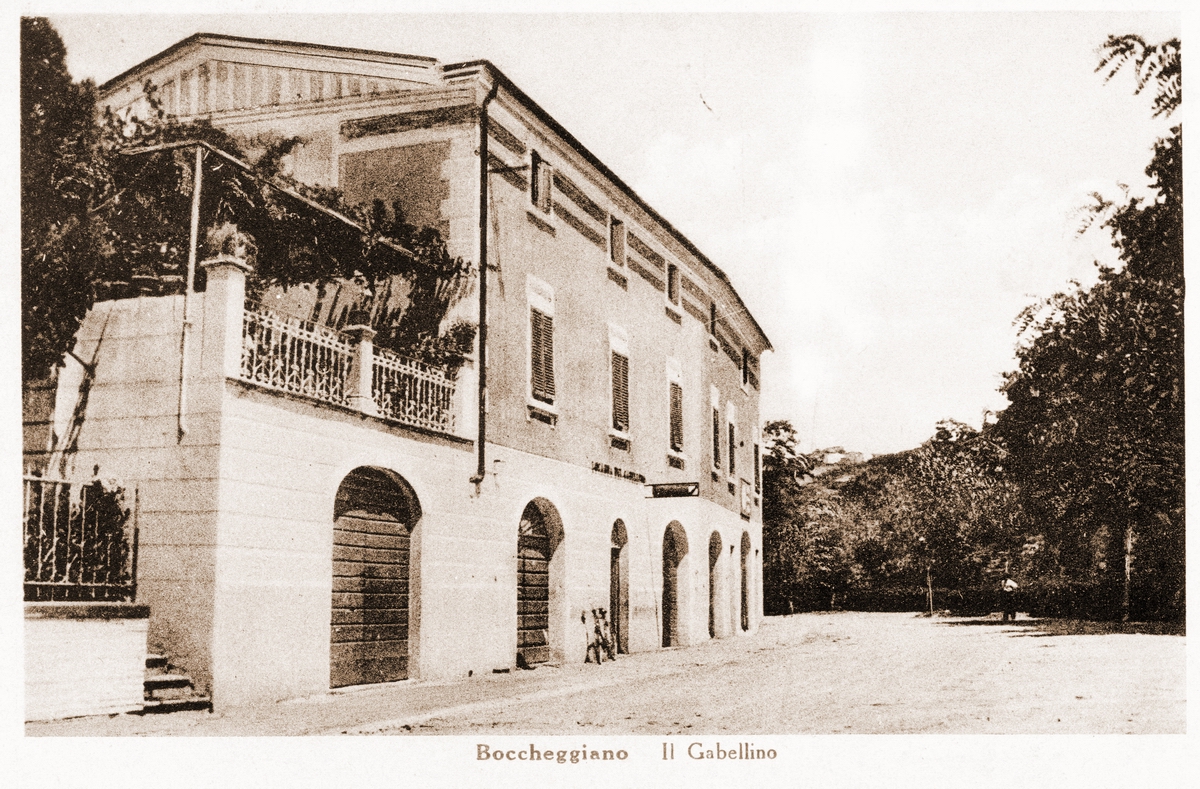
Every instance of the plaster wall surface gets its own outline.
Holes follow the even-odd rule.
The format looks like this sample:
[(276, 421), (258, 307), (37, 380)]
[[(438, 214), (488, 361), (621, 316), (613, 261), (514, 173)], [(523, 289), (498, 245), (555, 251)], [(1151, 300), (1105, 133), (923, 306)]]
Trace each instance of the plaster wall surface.
[[(616, 519), (625, 523), (630, 650), (657, 649), (662, 639), (663, 535), (676, 522), (687, 548), (678, 569), (679, 643), (709, 638), (709, 542), (715, 532), (721, 547), (712, 576), (715, 633), (740, 634), (741, 540), (749, 537), (750, 630), (761, 618), (761, 511), (752, 487), (759, 392), (740, 370), (743, 347), (756, 356), (766, 346), (729, 287), (672, 233), (517, 98), (502, 91), (489, 108), (497, 128), (490, 137), (489, 237), (487, 471), (478, 487), (467, 481), (475, 470), (475, 368), (470, 359), (459, 377), (459, 421), (455, 438), (429, 436), (352, 412), (226, 380), (236, 369), (235, 300), (213, 306), (213, 321), (197, 325), (187, 435), (179, 441), (175, 403), (180, 299), (164, 299), (154, 316), (117, 308), (106, 382), (119, 388), (94, 392), (77, 462), (100, 461), (144, 487), (149, 566), (142, 576), (155, 611), (150, 633), (225, 706), (304, 695), (328, 689), (334, 497), (343, 478), (360, 465), (390, 469), (410, 483), (422, 507), (411, 540), (410, 676), (422, 679), (459, 678), (514, 666), (516, 650), (517, 527), (525, 506), (536, 499), (552, 505), (564, 531), (552, 563), (550, 643), (555, 660), (583, 660), (592, 608), (609, 608), (611, 532)], [(225, 42), (185, 47), (146, 73), (171, 90), (178, 114), (209, 108), (213, 122), (246, 141), (277, 134), (302, 138), (289, 163), (293, 175), (308, 183), (342, 187), (351, 196), (407, 199), (415, 218), (444, 230), (451, 255), (479, 261), (479, 105), (485, 81), (465, 73), (445, 82), (433, 61), (400, 57), (359, 65), (313, 48)], [(530, 390), (530, 288), (553, 291), (556, 395), (552, 404), (532, 401)], [(628, 337), (630, 426), (625, 436), (613, 436), (611, 358), (613, 335)], [(534, 151), (554, 168), (553, 198), (546, 211), (533, 204), (530, 183)], [(683, 449), (671, 450), (669, 385), (674, 379), (683, 389)], [(697, 497), (650, 499), (643, 483), (697, 483)], [(627, 255), (612, 256), (608, 247), (610, 217), (625, 224)], [(449, 317), (476, 318), (474, 282)], [(664, 292), (670, 266), (680, 271), (681, 294), (673, 300)], [(713, 456), (712, 389), (717, 389), (719, 461)], [(241, 46), (241, 66), (214, 66)], [(720, 319), (711, 327), (702, 308), (716, 303)], [(128, 85), (111, 94), (134, 101)]]
[[(215, 565), (220, 389), (200, 374), (205, 323), (204, 294), (195, 294), (192, 306), (194, 325), (189, 347), (190, 370), (185, 407), (187, 434), (179, 436), (180, 339), (183, 316), (183, 297), (147, 297), (97, 303), (86, 316), (76, 338), (75, 355), (95, 366), (95, 377), (81, 389), (82, 369), (69, 356), (49, 410), (26, 413), (26, 427), (49, 437), (41, 447), (26, 446), (25, 464), (73, 481), (87, 481), (96, 469), (101, 477), (114, 479), (124, 486), (126, 501), (139, 530), (138, 602), (148, 604), (154, 612), (149, 627), (149, 646), (171, 656), (174, 663), (192, 674), (199, 687), (207, 689)], [(65, 450), (74, 429), (74, 452)]]
[[(728, 543), (740, 539), (742, 521), (729, 511), (699, 499), (647, 500), (643, 486), (535, 455), (490, 445), (490, 469), (478, 492), (468, 481), (475, 468), (471, 445), (411, 433), (309, 403), (229, 383), (224, 410), (219, 537), (213, 667), (217, 706), (308, 695), (328, 689), (334, 497), (344, 477), (360, 465), (389, 469), (404, 478), (417, 494), (422, 514), (413, 531), (410, 676), (421, 679), (467, 678), (516, 665), (516, 530), (525, 506), (536, 498), (551, 503), (562, 520), (564, 536), (555, 556), (563, 565), (565, 582), (552, 606), (551, 645), (557, 660), (584, 661), (593, 608), (609, 608), (611, 532), (616, 519), (625, 522), (628, 538), (631, 652), (658, 648), (662, 530), (671, 519), (685, 524), (690, 545), (702, 548), (681, 578), (688, 644), (707, 638), (707, 538), (715, 527)], [(731, 585), (721, 590), (723, 611), (729, 611)]]

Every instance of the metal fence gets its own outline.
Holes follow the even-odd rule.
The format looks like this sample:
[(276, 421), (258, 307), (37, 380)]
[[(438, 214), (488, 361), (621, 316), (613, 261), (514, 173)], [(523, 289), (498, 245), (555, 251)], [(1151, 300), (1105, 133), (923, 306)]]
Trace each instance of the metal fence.
[(260, 308), (248, 308), (244, 312), (241, 378), (256, 384), (281, 391), (305, 396), (340, 405), (348, 405), (346, 384), (351, 371), (354, 349), (349, 339), (339, 332), (324, 326)]
[(23, 504), (24, 600), (29, 601), (131, 601), (136, 597), (138, 535), (136, 517), (126, 505), (123, 488), (107, 486), (98, 479), (83, 484), (25, 474)]
[(454, 399), (456, 381), (447, 377), (444, 370), (402, 357), (382, 348), (375, 348), (372, 375), (372, 396), (380, 416), (406, 424), (444, 433), (452, 433), (455, 426)]

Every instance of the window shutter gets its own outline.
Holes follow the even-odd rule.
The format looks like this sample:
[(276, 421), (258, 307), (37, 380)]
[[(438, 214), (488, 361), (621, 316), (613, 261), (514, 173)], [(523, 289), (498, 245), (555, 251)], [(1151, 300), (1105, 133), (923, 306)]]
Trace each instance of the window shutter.
[(531, 155), (531, 202), (543, 212), (549, 213), (552, 205), (552, 167), (534, 150)]
[(756, 493), (761, 493), (761, 452), (759, 443), (754, 443), (754, 489)]
[(683, 416), (682, 387), (677, 383), (671, 382), (670, 387), (670, 439), (672, 451), (682, 452), (683, 447)]
[(625, 231), (623, 223), (613, 217), (610, 221), (610, 259), (618, 265), (624, 265), (625, 261)]
[(540, 172), (541, 158), (536, 150), (531, 152), (530, 181), (530, 193), (531, 201), (534, 206), (541, 207), (540, 196), (541, 198)]
[(736, 428), (731, 422), (728, 426), (728, 438), (729, 444), (728, 448), (729, 454), (729, 471), (730, 475), (734, 475), (736, 471)]
[(555, 395), (555, 388), (553, 354), (553, 318), (531, 308), (531, 390), (533, 398), (553, 405)]
[(714, 408), (712, 412), (713, 460), (712, 460), (714, 469), (719, 469), (721, 464), (721, 425), (719, 409)]
[(612, 352), (612, 427), (618, 431), (627, 432), (629, 428), (628, 377), (628, 358), (620, 353)]

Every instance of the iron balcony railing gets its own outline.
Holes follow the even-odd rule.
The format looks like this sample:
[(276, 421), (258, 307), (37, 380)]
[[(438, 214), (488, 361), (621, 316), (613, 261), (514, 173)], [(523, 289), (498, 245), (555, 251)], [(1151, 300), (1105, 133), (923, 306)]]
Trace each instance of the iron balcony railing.
[[(274, 312), (258, 305), (244, 309), (240, 379), (270, 389), (357, 409), (390, 421), (445, 434), (453, 434), (456, 424), (456, 381), (443, 370), (355, 340), (348, 334), (323, 325)], [(369, 378), (363, 379), (363, 371), (369, 371)]]
[(301, 395), (340, 405), (348, 405), (347, 384), (352, 366), (354, 347), (347, 337), (327, 327), (260, 308), (256, 309), (247, 308), (244, 312), (241, 378), (258, 385), (284, 392)]
[(453, 433), (455, 426), (454, 402), (455, 381), (447, 377), (444, 370), (402, 357), (382, 348), (375, 348), (372, 368), (372, 398), (380, 416), (407, 424), (442, 433)]

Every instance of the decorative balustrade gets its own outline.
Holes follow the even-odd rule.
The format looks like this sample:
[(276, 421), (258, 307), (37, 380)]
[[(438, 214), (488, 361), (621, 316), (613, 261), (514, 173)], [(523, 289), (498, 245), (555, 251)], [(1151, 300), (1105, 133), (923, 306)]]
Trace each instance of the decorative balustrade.
[(340, 405), (348, 405), (347, 381), (350, 374), (355, 351), (351, 342), (339, 332), (320, 325), (260, 308), (244, 310), (243, 325), (243, 347), (240, 378), (256, 384), (288, 393), (297, 394)]
[(455, 400), (456, 382), (441, 369), (408, 359), (385, 349), (373, 347), (370, 330), (348, 333), (258, 307), (248, 307), (243, 315), (240, 379), (260, 386), (356, 409), (388, 420), (441, 433), (453, 433), (455, 426)]
[(447, 377), (444, 371), (397, 355), (385, 349), (375, 348), (372, 369), (372, 398), (380, 416), (438, 432), (449, 433), (454, 432), (455, 422), (454, 407), (455, 381)]

